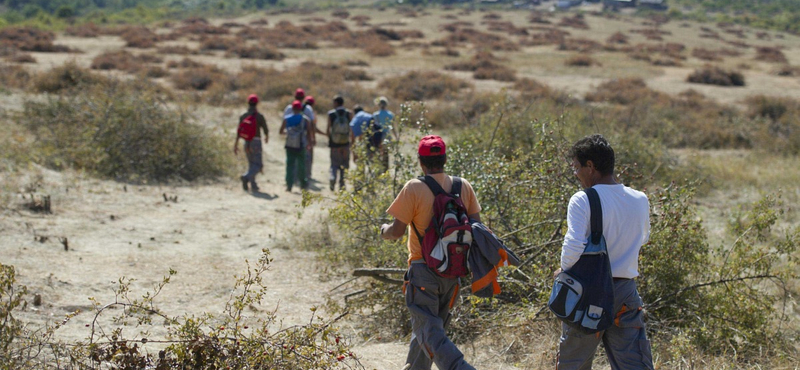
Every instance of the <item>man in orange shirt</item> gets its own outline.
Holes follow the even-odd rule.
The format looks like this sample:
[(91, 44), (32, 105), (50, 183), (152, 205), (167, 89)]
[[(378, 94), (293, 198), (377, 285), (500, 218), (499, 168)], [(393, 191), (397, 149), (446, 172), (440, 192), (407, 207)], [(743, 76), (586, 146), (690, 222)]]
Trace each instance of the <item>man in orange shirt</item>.
[[(434, 215), (433, 204), (435, 196), (428, 186), (417, 178), (407, 182), (387, 211), (394, 219), (393, 223), (381, 225), (381, 238), (388, 240), (400, 239), (406, 232), (407, 228), (415, 227), (417, 233), (410, 231), (408, 240), (409, 260), (409, 269), (406, 275), (405, 293), (406, 303), (411, 315), (412, 335), (409, 351), (404, 369), (421, 370), (429, 370), (434, 362), (439, 369), (455, 370), (475, 369), (466, 362), (462, 353), (447, 337), (445, 329), (450, 319), (450, 310), (458, 297), (459, 285), (459, 278), (443, 278), (427, 267), (424, 260), (418, 234), (423, 236)], [(430, 135), (421, 139), (418, 148), (419, 164), (424, 174), (433, 178), (448, 193), (452, 190), (453, 178), (445, 174), (446, 152), (445, 144), (440, 136)], [(480, 221), (480, 205), (470, 183), (462, 179), (462, 183), (460, 196), (470, 218)]]

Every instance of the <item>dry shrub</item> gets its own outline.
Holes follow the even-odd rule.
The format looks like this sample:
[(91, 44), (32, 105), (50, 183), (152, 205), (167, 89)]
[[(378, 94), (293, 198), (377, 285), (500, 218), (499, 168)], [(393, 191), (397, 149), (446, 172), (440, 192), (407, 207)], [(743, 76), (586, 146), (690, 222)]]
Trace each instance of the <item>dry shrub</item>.
[(664, 36), (673, 34), (671, 32), (662, 30), (657, 28), (649, 28), (645, 29), (634, 29), (629, 32), (640, 34), (644, 36), (649, 40), (662, 41)]
[(266, 45), (260, 44), (255, 45), (236, 45), (229, 48), (226, 53), (226, 56), (235, 56), (240, 58), (249, 59), (276, 60), (281, 60), (285, 58), (285, 55), (276, 49)]
[(131, 72), (137, 72), (146, 67), (142, 64), (151, 63), (161, 63), (163, 60), (159, 57), (153, 54), (146, 54), (136, 55), (124, 50), (120, 50), (116, 51), (112, 51), (101, 54), (94, 58), (90, 67), (91, 69), (108, 70), (119, 70)]
[(769, 150), (779, 153), (793, 155), (800, 153), (800, 107), (800, 101), (791, 98), (779, 97), (761, 96), (748, 97), (745, 101), (748, 116), (752, 118), (762, 118), (768, 122), (756, 126), (756, 141)]
[(185, 36), (214, 35), (224, 35), (229, 33), (228, 28), (214, 26), (208, 23), (208, 21), (203, 18), (190, 18), (182, 21), (182, 26), (172, 31), (171, 37), (174, 38)]
[(767, 41), (771, 40), (771, 36), (766, 32), (758, 32), (757, 31), (756, 36), (759, 40), (767, 40)]
[(724, 32), (735, 35), (738, 38), (745, 39), (748, 37), (745, 35), (745, 31), (742, 29), (725, 29)]
[(650, 62), (653, 65), (658, 66), (675, 67), (682, 66), (682, 64), (680, 60), (668, 57), (657, 57), (651, 59)]
[(198, 68), (204, 66), (204, 64), (193, 60), (188, 58), (184, 58), (179, 61), (172, 60), (167, 63), (167, 67), (172, 69), (177, 68)]
[(452, 20), (458, 20), (459, 18), (455, 15), (451, 14), (447, 14), (440, 17), (443, 19)]
[(418, 12), (412, 8), (408, 7), (398, 7), (397, 6), (396, 11), (399, 15), (410, 18), (414, 18), (418, 17)]
[(126, 43), (126, 47), (139, 48), (149, 48), (154, 47), (157, 42), (160, 41), (160, 37), (148, 28), (146, 27), (129, 27), (120, 34), (120, 36)]
[(629, 40), (629, 37), (625, 34), (621, 32), (617, 32), (613, 34), (606, 40), (606, 43), (611, 44), (616, 44), (618, 45), (627, 44)]
[(273, 68), (262, 68), (255, 66), (243, 66), (241, 71), (232, 79), (233, 83), (232, 89), (236, 94), (226, 94), (227, 102), (239, 104), (252, 92), (257, 92), (264, 101), (279, 99), (287, 99), (292, 96), (296, 88), (301, 87), (316, 98), (315, 112), (324, 112), (332, 108), (332, 97), (339, 94), (345, 98), (346, 104), (371, 102), (376, 94), (355, 84), (349, 83), (345, 80), (346, 75), (351, 78), (359, 77), (360, 72), (348, 72), (347, 68), (334, 64), (319, 64), (312, 62), (304, 62), (297, 66), (283, 71), (279, 71)]
[(530, 39), (524, 40), (520, 43), (527, 46), (555, 45), (561, 45), (570, 34), (569, 32), (553, 28), (543, 30), (546, 32), (533, 34)]
[(388, 91), (390, 95), (402, 101), (420, 101), (434, 99), (439, 99), (452, 97), (458, 93), (463, 88), (471, 87), (471, 84), (465, 81), (433, 71), (411, 71), (404, 75), (386, 78), (379, 83), (378, 87)]
[(590, 56), (583, 54), (579, 54), (570, 57), (565, 61), (565, 65), (569, 66), (580, 67), (589, 67), (593, 65), (602, 65)]
[(746, 43), (739, 41), (733, 41), (725, 40), (724, 42), (735, 47), (745, 49), (751, 48), (752, 46)]
[(226, 22), (221, 24), (221, 27), (228, 28), (240, 28), (245, 27), (245, 25), (237, 22)]
[(39, 92), (53, 93), (57, 93), (72, 89), (80, 85), (84, 87), (99, 84), (107, 81), (107, 79), (93, 73), (89, 70), (78, 66), (75, 62), (70, 61), (61, 66), (53, 68), (47, 72), (37, 75), (33, 82), (35, 90)]
[(764, 117), (774, 121), (777, 121), (784, 117), (789, 110), (797, 112), (798, 108), (798, 102), (795, 100), (787, 98), (761, 96), (753, 96), (746, 98), (745, 102), (747, 106), (747, 113), (750, 118)]
[(369, 63), (365, 61), (357, 59), (349, 59), (342, 62), (342, 64), (346, 66), (351, 66), (368, 67)]
[(98, 37), (101, 33), (100, 27), (93, 23), (87, 23), (75, 26), (70, 26), (65, 29), (65, 34), (71, 36), (86, 38), (91, 38)]
[(783, 52), (777, 47), (758, 47), (757, 50), (756, 60), (772, 63), (788, 63), (788, 60)]
[(23, 27), (9, 27), (0, 29), (0, 47), (8, 47), (17, 49), (22, 51), (43, 52), (71, 52), (72, 50), (66, 46), (52, 44), (55, 39), (55, 34), (49, 31), (45, 31), (29, 26)]
[(18, 65), (0, 64), (0, 91), (4, 88), (10, 88), (25, 89), (30, 85), (32, 78), (31, 74), (24, 68)]
[(546, 18), (551, 16), (549, 14), (539, 11), (532, 11), (529, 16), (528, 19), (530, 23), (543, 24), (551, 24), (552, 22)]
[(488, 13), (483, 15), (482, 18), (485, 20), (497, 20), (502, 19), (502, 16), (500, 14), (492, 12), (493, 13)]
[(350, 13), (347, 10), (343, 9), (337, 9), (333, 11), (332, 10), (331, 15), (332, 17), (340, 19), (346, 19), (350, 17)]
[(502, 66), (497, 66), (492, 68), (484, 68), (486, 67), (478, 68), (473, 74), (473, 78), (480, 80), (494, 80), (499, 81), (512, 82), (516, 80), (516, 71)]
[(456, 21), (458, 22), (453, 22), (444, 24), (439, 26), (439, 30), (450, 32), (454, 32), (461, 28), (467, 27), (471, 27), (472, 23), (471, 22), (461, 21)]
[(667, 95), (650, 89), (641, 78), (622, 78), (620, 79), (614, 79), (601, 84), (592, 92), (586, 94), (585, 100), (591, 102), (605, 102), (617, 104), (626, 105), (644, 100), (654, 100), (661, 101), (670, 99)]
[(566, 38), (559, 45), (558, 49), (564, 51), (576, 51), (586, 53), (602, 50), (604, 47), (599, 43), (593, 40), (580, 38)]
[(568, 95), (564, 93), (554, 90), (547, 85), (536, 80), (528, 78), (523, 78), (516, 81), (513, 86), (513, 89), (519, 91), (522, 97), (527, 100), (544, 98), (545, 99), (551, 99), (555, 101), (563, 103), (568, 99)]
[(215, 36), (203, 36), (201, 39), (201, 43), (200, 50), (227, 50), (232, 47), (241, 45), (242, 39), (234, 39)]
[(238, 34), (244, 38), (258, 41), (275, 47), (284, 48), (307, 49), (316, 49), (318, 46), (316, 41), (324, 39), (322, 35), (315, 35), (316, 26), (296, 26), (290, 22), (286, 21), (281, 21), (273, 29), (261, 28), (252, 28), (248, 27), (240, 30)]
[(363, 47), (364, 51), (368, 54), (374, 57), (385, 57), (390, 56), (395, 54), (395, 51), (391, 44), (383, 41), (377, 40), (369, 40)]
[(177, 89), (186, 90), (207, 90), (215, 85), (224, 85), (230, 82), (230, 77), (222, 70), (214, 66), (202, 66), (204, 67), (189, 68), (172, 75), (171, 80)]
[(497, 35), (479, 31), (472, 28), (457, 28), (444, 38), (433, 42), (430, 45), (438, 46), (451, 47), (466, 43), (470, 43), (475, 48), (481, 50), (514, 51), (519, 50), (519, 45), (507, 38)]
[(740, 72), (732, 71), (728, 71), (715, 66), (706, 66), (701, 69), (697, 69), (687, 77), (687, 82), (716, 85), (721, 86), (745, 86), (745, 81), (744, 77)]
[(779, 76), (786, 77), (795, 77), (800, 76), (800, 67), (792, 66), (788, 64), (785, 64), (780, 66), (773, 70), (772, 74)]
[(444, 67), (448, 70), (467, 71), (472, 71), (474, 79), (484, 80), (489, 79), (501, 81), (516, 81), (516, 71), (496, 62), (501, 60), (489, 52), (483, 51), (477, 53), (470, 61), (451, 64)]
[(358, 26), (369, 26), (369, 22), (371, 19), (371, 17), (366, 15), (359, 15), (351, 18), (351, 20), (355, 22)]
[(580, 12), (571, 17), (567, 16), (562, 18), (558, 24), (558, 26), (563, 27), (569, 27), (577, 29), (588, 30), (589, 28), (588, 24), (585, 21), (584, 17)]
[(703, 48), (693, 48), (691, 55), (696, 58), (707, 61), (721, 61), (722, 59), (716, 51)]
[(143, 72), (142, 73), (143, 75), (149, 78), (161, 78), (166, 77), (170, 75), (169, 71), (159, 66), (150, 66), (146, 68), (145, 68)]
[(360, 69), (347, 69), (347, 68), (342, 71), (343, 76), (346, 81), (371, 81), (375, 79), (364, 70)]
[(162, 46), (157, 48), (157, 53), (162, 54), (188, 55), (195, 55), (199, 53), (199, 51), (182, 45), (171, 45), (167, 46)]
[(19, 63), (37, 63), (36, 59), (30, 54), (28, 53), (23, 53), (19, 52), (21, 53), (16, 53), (7, 58), (10, 62)]
[(503, 22), (499, 21), (489, 21), (485, 23), (490, 31), (502, 32), (506, 33), (510, 35), (521, 36), (528, 36), (529, 34), (526, 28), (516, 27), (512, 22), (506, 21)]
[(460, 52), (458, 50), (447, 47), (442, 50), (440, 54), (445, 56), (454, 57), (458, 57), (460, 56)]
[(261, 26), (265, 26), (269, 24), (268, 20), (265, 18), (260, 18), (262, 19), (257, 19), (250, 22), (249, 23), (250, 25)]
[(623, 48), (623, 50), (629, 53), (632, 58), (642, 60), (650, 61), (657, 56), (656, 54), (673, 59), (684, 60), (687, 58), (682, 54), (686, 47), (682, 44), (676, 43), (665, 43), (663, 44), (638, 44), (632, 47)]

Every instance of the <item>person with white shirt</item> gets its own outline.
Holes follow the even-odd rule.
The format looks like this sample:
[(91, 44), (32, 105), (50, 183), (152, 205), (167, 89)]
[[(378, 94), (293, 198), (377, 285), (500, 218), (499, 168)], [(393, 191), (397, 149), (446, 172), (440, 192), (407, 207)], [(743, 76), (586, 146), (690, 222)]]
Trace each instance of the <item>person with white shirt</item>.
[[(572, 147), (571, 154), (574, 173), (583, 188), (594, 188), (599, 195), (602, 207), (603, 232), (607, 245), (614, 285), (614, 325), (601, 333), (585, 334), (563, 323), (556, 368), (562, 370), (576, 369), (585, 370), (590, 369), (598, 345), (602, 340), (612, 369), (653, 369), (651, 349), (646, 335), (642, 300), (638, 292), (634, 278), (638, 276), (638, 258), (641, 247), (648, 242), (650, 230), (649, 215), (649, 202), (646, 194), (616, 182), (614, 171), (614, 150), (602, 135), (592, 135), (579, 140)], [(581, 190), (572, 196), (569, 202), (567, 214), (567, 231), (562, 246), (561, 265), (554, 275), (570, 268), (580, 258), (591, 231), (589, 197)]]

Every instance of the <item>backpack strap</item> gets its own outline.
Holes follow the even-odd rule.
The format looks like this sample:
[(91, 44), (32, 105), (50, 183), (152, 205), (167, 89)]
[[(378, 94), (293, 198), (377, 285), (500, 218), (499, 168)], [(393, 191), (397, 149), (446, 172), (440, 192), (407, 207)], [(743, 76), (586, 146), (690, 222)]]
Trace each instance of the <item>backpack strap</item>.
[(591, 223), (591, 241), (595, 244), (599, 243), (603, 233), (603, 225), (602, 208), (599, 196), (596, 190), (592, 188), (588, 188), (583, 190), (587, 195), (590, 203)]
[(419, 180), (426, 184), (435, 196), (439, 194), (448, 194), (459, 197), (460, 195), (462, 184), (462, 179), (456, 176), (452, 176), (452, 185), (450, 193), (445, 192), (439, 183), (431, 176), (426, 175), (418, 177), (418, 181)]

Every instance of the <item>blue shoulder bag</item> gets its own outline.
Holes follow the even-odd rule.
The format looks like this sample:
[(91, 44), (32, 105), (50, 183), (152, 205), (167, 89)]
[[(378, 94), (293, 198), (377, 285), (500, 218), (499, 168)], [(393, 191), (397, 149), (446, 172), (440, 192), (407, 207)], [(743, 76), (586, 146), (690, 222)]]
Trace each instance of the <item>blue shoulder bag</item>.
[(579, 259), (569, 270), (561, 272), (556, 278), (548, 304), (549, 309), (560, 319), (567, 324), (585, 333), (591, 334), (605, 330), (613, 324), (614, 293), (613, 288), (613, 279), (606, 244), (602, 231), (603, 222), (602, 217), (602, 207), (597, 191), (591, 187), (584, 190), (589, 199), (591, 216), (591, 234)]

